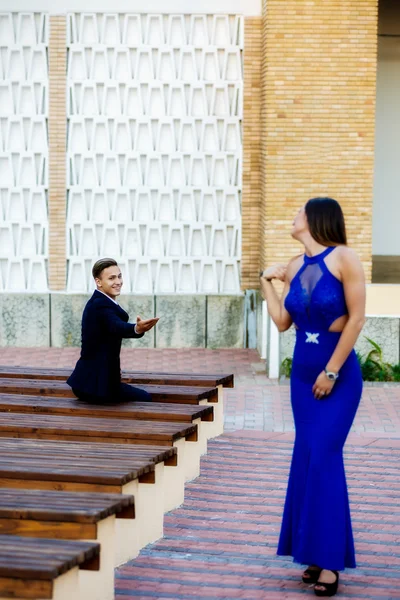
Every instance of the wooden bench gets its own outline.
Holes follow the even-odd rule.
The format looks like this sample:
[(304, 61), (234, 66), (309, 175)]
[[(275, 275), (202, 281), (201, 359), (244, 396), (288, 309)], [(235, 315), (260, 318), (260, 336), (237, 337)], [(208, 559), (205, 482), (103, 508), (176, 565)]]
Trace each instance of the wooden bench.
[(114, 600), (114, 580), (116, 519), (134, 518), (134, 496), (118, 494), (80, 493), (35, 490), (21, 490), (3, 488), (0, 494), (0, 533), (3, 534), (41, 538), (95, 541), (100, 544), (100, 568), (98, 573), (85, 570), (80, 572), (80, 583), (82, 599), (92, 596), (96, 600)]
[(178, 450), (178, 464), (184, 466), (185, 480), (189, 481), (199, 476), (200, 470), (200, 446), (198, 442), (197, 425), (166, 422), (135, 420), (94, 418), (88, 417), (73, 417), (61, 415), (42, 415), (18, 413), (0, 413), (0, 437), (21, 437), (75, 441), (86, 441), (127, 444), (143, 444), (167, 446), (175, 446)]
[[(24, 532), (41, 529), (44, 536), (47, 528), (56, 532), (72, 523), (49, 519), (59, 509), (60, 499), (52, 510), (45, 495), (82, 496), (82, 490), (97, 492), (95, 496), (103, 496), (105, 491), (134, 495), (137, 519), (128, 513), (123, 520), (111, 515), (104, 520), (108, 525), (108, 534), (112, 530), (111, 521), (116, 525), (118, 553), (115, 558), (116, 565), (136, 556), (139, 549), (163, 535), (163, 513), (183, 502), (184, 479), (188, 480), (199, 475), (199, 455), (206, 450), (206, 439), (221, 432), (223, 419), (222, 388), (234, 382), (200, 375), (129, 373), (123, 379), (146, 389), (153, 397), (153, 403), (123, 403), (110, 406), (89, 405), (77, 400), (65, 380), (69, 373), (33, 373), (33, 378), (18, 370), (8, 373), (0, 369), (0, 426), (0, 487), (11, 499), (19, 494), (21, 487), (36, 498), (36, 519), (31, 510), (29, 519), (17, 515), (14, 507), (0, 505), (0, 528), (8, 521), (8, 531)], [(93, 598), (94, 588), (98, 590), (96, 599), (109, 600), (112, 577), (101, 572), (97, 580), (85, 586), (87, 590), (79, 600)], [(90, 522), (73, 522), (72, 529), (93, 538), (93, 528), (100, 529), (92, 510)], [(215, 428), (206, 435), (201, 434), (209, 424)], [(159, 444), (156, 460), (153, 449), (155, 443)], [(104, 563), (112, 566), (113, 561), (105, 556)], [(81, 587), (91, 580), (84, 576)], [(219, 422), (212, 421), (214, 410)], [(168, 457), (164, 454), (167, 450), (172, 452)], [(7, 490), (6, 485), (16, 489)]]
[[(209, 402), (218, 402), (218, 390), (213, 388), (190, 386), (150, 385), (141, 385), (140, 388), (150, 393), (154, 402), (167, 402), (189, 404), (197, 404), (202, 400)], [(68, 384), (62, 381), (58, 381), (34, 379), (0, 378), (0, 393), (13, 394), (22, 394), (74, 398), (76, 397)]]
[[(149, 385), (141, 385), (140, 387), (150, 393), (154, 402), (171, 403), (196, 404), (212, 405), (214, 408), (214, 423), (208, 428), (210, 437), (215, 437), (223, 432), (223, 404), (222, 389), (193, 386)], [(71, 388), (63, 381), (44, 380), (35, 379), (0, 378), (0, 393), (11, 394), (34, 395), (75, 398)]]
[(10, 439), (0, 438), (0, 488), (35, 489), (64, 491), (114, 493), (133, 495), (135, 499), (135, 519), (124, 519), (122, 526), (119, 518), (116, 523), (117, 539), (116, 564), (120, 564), (136, 556), (142, 547), (163, 536), (163, 518), (165, 510), (165, 489), (176, 494), (179, 482), (172, 480), (172, 485), (164, 486), (164, 471), (174, 470), (175, 467), (164, 469), (164, 465), (176, 458), (176, 448), (130, 446), (126, 445), (67, 442), (59, 441), (55, 442), (29, 439)]
[[(224, 388), (232, 388), (234, 384), (234, 378), (232, 374), (167, 373), (159, 372), (154, 372), (150, 373), (141, 371), (123, 371), (122, 376), (122, 380), (127, 383), (138, 385), (180, 386), (216, 388), (218, 401), (214, 406), (214, 424), (208, 429), (211, 429), (211, 438), (220, 435), (223, 431), (223, 418)], [(0, 378), (9, 378), (42, 379), (64, 381), (70, 376), (71, 369), (52, 369), (2, 366), (0, 369)], [(206, 400), (201, 403), (213, 401), (211, 400)]]
[[(232, 374), (175, 373), (157, 372), (134, 371), (122, 371), (122, 379), (125, 383), (138, 384), (172, 385), (187, 386), (217, 387), (220, 386), (228, 388), (234, 387), (234, 378)], [(71, 373), (71, 369), (63, 368), (17, 367), (12, 366), (0, 366), (0, 377), (5, 378), (11, 378), (42, 379), (65, 381)]]
[(12, 599), (17, 600), (33, 599), (38, 600), (97, 600), (96, 596), (89, 589), (87, 595), (83, 596), (80, 585), (79, 570), (84, 569), (95, 572), (99, 567), (99, 559), (100, 545), (96, 543), (21, 537), (16, 536), (0, 535), (0, 600)]
[[(49, 455), (53, 457), (68, 455), (71, 459), (76, 456), (80, 459), (82, 456), (104, 461), (106, 459), (116, 462), (129, 470), (132, 464), (136, 465), (137, 461), (147, 461), (146, 464), (155, 464), (155, 469), (150, 466), (150, 471), (140, 472), (139, 477), (139, 484), (158, 484), (160, 464), (164, 465), (162, 477), (164, 488), (163, 494), (158, 489), (158, 499), (163, 502), (164, 512), (168, 512), (180, 506), (184, 500), (184, 468), (178, 464), (177, 448), (173, 447), (146, 445), (134, 445), (106, 444), (89, 442), (57, 441), (23, 438), (0, 438), (0, 450), (16, 456), (20, 453), (19, 447), (25, 456), (29, 449), (33, 451), (35, 455)], [(117, 490), (105, 489), (100, 491), (119, 491)], [(56, 489), (60, 489), (58, 485)]]
[(185, 423), (189, 423), (197, 425), (200, 453), (205, 454), (207, 450), (207, 441), (211, 432), (208, 426), (213, 424), (213, 406), (156, 403), (154, 402), (148, 403), (128, 402), (106, 405), (98, 405), (86, 403), (74, 398), (60, 398), (11, 394), (0, 394), (0, 412), (34, 413), (47, 414), (62, 414), (71, 416), (132, 419), (137, 420), (150, 420)]

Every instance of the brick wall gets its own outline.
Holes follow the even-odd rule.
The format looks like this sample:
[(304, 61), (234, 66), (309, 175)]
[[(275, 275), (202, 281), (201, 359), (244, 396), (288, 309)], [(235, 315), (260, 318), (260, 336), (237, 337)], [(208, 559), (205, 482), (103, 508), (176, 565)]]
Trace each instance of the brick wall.
[(49, 134), (49, 280), (49, 289), (54, 290), (65, 290), (66, 281), (66, 51), (66, 16), (50, 16), (49, 55), (49, 116), (48, 120)]
[(377, 27), (377, 0), (327, 0), (323, 3), (304, 0), (264, 0), (263, 30), (261, 150), (262, 203), (261, 226), (261, 258), (264, 265), (276, 262), (286, 261), (301, 248), (290, 237), (291, 222), (298, 209), (308, 198), (319, 195), (328, 195), (337, 199), (345, 211), (349, 242), (360, 253), (369, 281), (371, 274), (372, 200), (373, 180)]
[(261, 153), (260, 123), (261, 109), (261, 71), (262, 49), (262, 17), (245, 18), (244, 35), (244, 87), (243, 110), (243, 141), (242, 206), (242, 244), (241, 285), (242, 289), (249, 289), (258, 287), (259, 283), (258, 273), (260, 268), (260, 243), (261, 187)]

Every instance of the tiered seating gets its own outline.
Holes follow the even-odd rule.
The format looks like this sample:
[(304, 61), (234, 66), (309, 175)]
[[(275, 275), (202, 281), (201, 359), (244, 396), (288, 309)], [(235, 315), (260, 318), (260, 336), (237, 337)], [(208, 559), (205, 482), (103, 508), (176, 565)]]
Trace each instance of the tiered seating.
[(6, 394), (0, 394), (0, 412), (35, 413), (54, 415), (66, 415), (90, 417), (131, 419), (136, 420), (187, 423), (191, 423), (197, 426), (199, 449), (201, 454), (205, 454), (207, 449), (207, 440), (212, 436), (213, 416), (213, 406), (191, 405), (157, 403), (153, 402), (138, 403), (136, 402), (111, 405), (90, 405), (76, 399)]
[[(101, 542), (100, 571), (80, 578), (80, 590), (91, 577), (93, 582), (85, 588), (85, 600), (108, 600), (110, 588), (110, 563), (117, 565), (136, 556), (141, 547), (163, 536), (163, 513), (180, 505), (184, 498), (184, 482), (196, 477), (200, 470), (200, 455), (206, 451), (207, 440), (221, 432), (223, 421), (223, 387), (233, 387), (233, 376), (150, 373), (136, 372), (123, 374), (124, 381), (138, 385), (151, 393), (155, 401), (150, 403), (121, 403), (111, 406), (87, 404), (76, 399), (65, 381), (70, 372), (64, 369), (31, 369), (0, 367), (0, 497), (11, 498), (23, 488), (26, 505), (19, 503), (22, 511), (26, 510), (31, 498), (35, 510), (14, 528), (15, 514), (0, 501), (0, 526), (19, 535), (32, 535), (32, 531), (59, 537), (68, 530), (72, 539), (97, 539)], [(89, 526), (93, 534), (101, 511), (95, 507), (120, 505), (110, 500), (110, 493), (122, 494), (133, 502), (118, 516), (117, 511), (107, 516), (108, 531), (115, 530), (115, 558), (110, 561), (112, 541), (88, 535)], [(58, 497), (51, 518), (50, 495)], [(98, 497), (89, 516), (90, 500), (93, 495)], [(57, 514), (67, 518), (62, 522), (56, 518)], [(56, 525), (47, 528), (48, 521)]]
[(200, 448), (197, 439), (197, 425), (165, 422), (124, 419), (108, 419), (85, 417), (70, 417), (54, 415), (31, 415), (16, 413), (11, 414), (2, 413), (0, 420), (0, 437), (22, 437), (76, 441), (88, 441), (108, 443), (133, 444), (156, 444), (164, 446), (175, 446), (178, 450), (178, 464), (183, 465), (185, 480), (189, 481), (198, 476), (200, 469)]
[[(89, 571), (99, 571), (99, 559), (100, 545), (96, 543), (52, 539), (28, 538), (14, 536), (0, 535), (0, 599), (12, 598), (16, 600), (29, 599), (73, 600), (83, 598), (81, 580), (78, 569), (85, 569)], [(94, 599), (93, 593), (86, 597)]]
[[(169, 385), (186, 386), (195, 386), (216, 387), (220, 386), (229, 388), (233, 388), (233, 375), (209, 374), (174, 373), (131, 371), (122, 371), (122, 379), (124, 383), (141, 384)], [(60, 368), (47, 369), (38, 367), (28, 367), (0, 366), (0, 377), (7, 378), (29, 379), (56, 380), (64, 381), (70, 376), (70, 369)]]
[[(170, 386), (181, 386), (217, 388), (218, 402), (214, 402), (215, 398), (209, 395), (206, 401), (202, 398), (198, 397), (198, 401), (204, 400), (200, 403), (213, 402), (214, 422), (212, 429), (212, 437), (222, 434), (223, 428), (223, 388), (232, 388), (234, 383), (232, 374), (225, 375), (217, 374), (168, 373), (156, 372), (149, 373), (140, 371), (130, 372), (126, 371), (122, 373), (122, 378), (125, 383), (129, 383), (140, 386), (147, 385)], [(53, 369), (14, 367), (7, 367), (0, 367), (0, 378), (39, 379), (43, 380), (64, 381), (69, 377), (70, 369)], [(197, 402), (188, 396), (188, 390), (183, 390), (186, 394), (185, 403)], [(164, 398), (153, 398), (153, 400), (158, 400), (163, 402), (168, 401)], [(177, 393), (181, 399), (181, 393), (178, 389)]]
[(88, 570), (81, 570), (80, 575), (81, 598), (89, 597), (95, 593), (98, 597), (113, 598), (114, 590), (114, 576), (116, 536), (115, 519), (135, 518), (134, 496), (118, 494), (77, 493), (36, 490), (24, 490), (23, 495), (19, 489), (4, 489), (0, 493), (0, 529), (2, 534), (11, 534), (19, 536), (73, 540), (92, 540), (101, 544), (101, 557), (99, 572)]

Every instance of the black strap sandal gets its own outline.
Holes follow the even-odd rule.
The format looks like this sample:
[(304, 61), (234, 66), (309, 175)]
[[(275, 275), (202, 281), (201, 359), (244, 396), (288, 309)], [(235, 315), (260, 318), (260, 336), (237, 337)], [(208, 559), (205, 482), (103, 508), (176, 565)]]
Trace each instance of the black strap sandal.
[(339, 582), (339, 573), (336, 571), (332, 571), (336, 576), (336, 580), (332, 583), (328, 583), (317, 581), (315, 584), (326, 589), (318, 589), (314, 588), (315, 595), (322, 597), (329, 597), (333, 596), (337, 593)]
[(311, 566), (306, 569), (303, 573), (302, 578), (303, 583), (308, 584), (316, 584), (317, 582), (322, 569), (318, 567), (313, 567)]

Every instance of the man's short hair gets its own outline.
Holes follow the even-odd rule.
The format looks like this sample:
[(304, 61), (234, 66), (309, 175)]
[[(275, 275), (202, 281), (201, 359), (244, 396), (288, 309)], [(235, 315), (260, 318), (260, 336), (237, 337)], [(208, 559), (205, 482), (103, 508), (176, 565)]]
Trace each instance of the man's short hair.
[(92, 274), (94, 279), (99, 278), (103, 270), (109, 267), (114, 266), (118, 266), (118, 264), (114, 259), (110, 258), (102, 258), (104, 259), (99, 259), (93, 266), (92, 270)]

